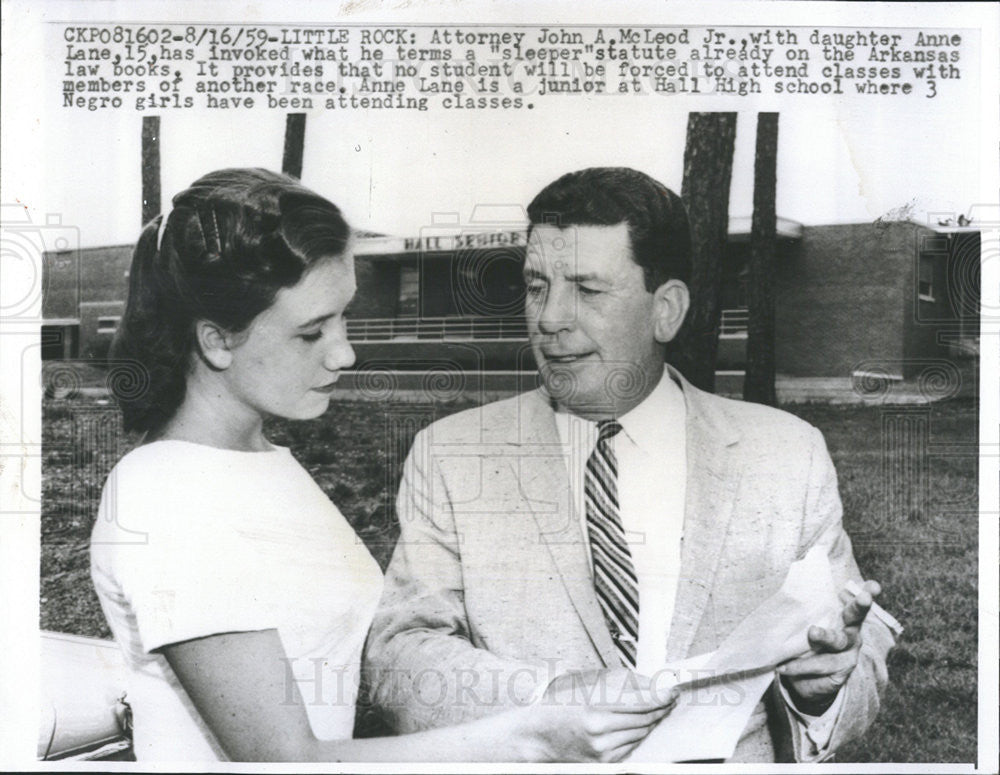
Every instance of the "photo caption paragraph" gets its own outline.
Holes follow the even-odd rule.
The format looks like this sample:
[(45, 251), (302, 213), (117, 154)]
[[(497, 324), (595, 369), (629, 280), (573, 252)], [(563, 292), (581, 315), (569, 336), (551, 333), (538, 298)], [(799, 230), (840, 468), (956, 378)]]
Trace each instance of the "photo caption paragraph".
[(132, 109), (136, 111), (255, 109), (318, 111), (371, 110), (531, 110), (573, 96), (717, 96), (737, 98), (759, 95), (825, 96), (846, 99), (936, 99), (963, 78), (963, 65), (969, 65), (969, 30), (777, 27), (445, 26), (326, 26), (134, 24), (78, 25), (50, 24), (50, 51), (61, 51), (48, 62), (62, 64), (60, 106), (73, 110)]

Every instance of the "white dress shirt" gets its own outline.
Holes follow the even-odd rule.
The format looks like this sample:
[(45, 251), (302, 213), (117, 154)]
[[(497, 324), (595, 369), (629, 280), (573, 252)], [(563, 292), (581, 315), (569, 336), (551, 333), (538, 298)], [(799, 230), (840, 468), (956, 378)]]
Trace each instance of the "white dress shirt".
[[(639, 609), (636, 669), (639, 674), (653, 675), (666, 666), (666, 651), (679, 577), (687, 478), (686, 433), (686, 408), (683, 392), (665, 370), (655, 389), (639, 405), (617, 419), (623, 430), (609, 440), (617, 460), (620, 515), (638, 581)], [(588, 536), (584, 496), (586, 463), (598, 440), (597, 423), (570, 413), (556, 411), (555, 420), (567, 466), (572, 498), (584, 537)], [(843, 700), (843, 692), (839, 693), (832, 707), (818, 718), (799, 712), (782, 686), (781, 694), (799, 723), (795, 725), (804, 761), (817, 757), (828, 743)], [(584, 541), (589, 558), (589, 541)]]
[[(641, 404), (617, 419), (623, 430), (609, 441), (617, 459), (620, 514), (638, 581), (639, 607), (639, 633), (636, 670), (651, 676), (666, 665), (666, 647), (678, 583), (686, 488), (686, 409), (682, 391), (664, 371), (664, 376), (653, 391)], [(597, 423), (569, 413), (557, 412), (555, 418), (567, 465), (573, 500), (584, 536), (588, 536), (584, 499), (584, 483), (586, 463), (597, 442)]]

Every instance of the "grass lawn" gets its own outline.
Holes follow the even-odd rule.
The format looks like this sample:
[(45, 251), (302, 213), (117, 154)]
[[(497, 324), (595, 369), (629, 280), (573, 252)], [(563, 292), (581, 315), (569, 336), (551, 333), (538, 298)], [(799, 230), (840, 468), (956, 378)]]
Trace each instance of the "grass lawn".
[[(841, 751), (837, 761), (927, 762), (973, 762), (976, 756), (977, 604), (977, 415), (975, 402), (965, 398), (923, 407), (794, 406), (790, 410), (822, 429), (838, 470), (847, 530), (854, 537), (856, 557), (864, 575), (881, 581), (885, 591), (880, 601), (907, 629), (889, 661), (891, 681), (878, 722), (861, 741)], [(115, 409), (86, 400), (49, 400), (43, 406), (44, 429), (41, 588), (41, 628), (109, 638), (88, 574), (88, 541), (103, 479), (127, 447)], [(320, 419), (302, 423), (274, 422), (269, 429), (272, 441), (289, 446), (356, 529), (384, 568), (398, 533), (391, 509), (402, 461), (414, 433), (433, 419), (469, 406), (463, 402), (444, 406), (344, 402), (335, 405)]]

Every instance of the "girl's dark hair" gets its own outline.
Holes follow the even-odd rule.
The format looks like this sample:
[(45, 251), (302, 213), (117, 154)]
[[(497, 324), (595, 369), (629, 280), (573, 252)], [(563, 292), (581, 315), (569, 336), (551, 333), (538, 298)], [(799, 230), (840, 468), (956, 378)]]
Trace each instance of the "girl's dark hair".
[(295, 285), (311, 265), (324, 258), (343, 254), (351, 233), (337, 206), (302, 186), (296, 179), (262, 169), (226, 169), (207, 174), (173, 199), (173, 208), (163, 225), (160, 215), (143, 228), (132, 259), (125, 310), (111, 352), (111, 358), (129, 360), (143, 373), (144, 384), (117, 395), (126, 431), (155, 432), (172, 417), (184, 399), (188, 374), (193, 362), (196, 320), (207, 320), (235, 333), (246, 329), (257, 315), (269, 307), (280, 289)]

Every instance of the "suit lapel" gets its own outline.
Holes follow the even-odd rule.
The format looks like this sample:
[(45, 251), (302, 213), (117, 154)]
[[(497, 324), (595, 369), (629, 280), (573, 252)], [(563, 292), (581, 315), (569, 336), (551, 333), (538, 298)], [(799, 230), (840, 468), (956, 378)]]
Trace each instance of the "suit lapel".
[(740, 472), (736, 452), (737, 436), (715, 404), (716, 398), (696, 389), (680, 377), (686, 404), (687, 463), (686, 498), (679, 583), (667, 646), (667, 659), (671, 662), (687, 657), (713, 588), (715, 575), (733, 509)]
[[(697, 390), (672, 369), (684, 392), (686, 408), (687, 462), (686, 497), (679, 583), (667, 646), (667, 659), (671, 662), (686, 658), (707, 606), (734, 506), (740, 471), (736, 445), (739, 437), (717, 406), (715, 397)], [(528, 502), (544, 544), (558, 572), (580, 620), (606, 667), (620, 663), (593, 588), (580, 523), (570, 498), (567, 474), (553, 415), (543, 391), (525, 394), (518, 420), (517, 453), (508, 459), (520, 484), (522, 497)]]
[(578, 615), (595, 649), (606, 665), (617, 665), (619, 660), (593, 588), (580, 522), (573, 505), (559, 435), (545, 394), (539, 391), (526, 395), (520, 415), (519, 453), (510, 459), (521, 488), (521, 494), (529, 504), (538, 527), (540, 541), (546, 548)]

